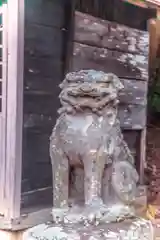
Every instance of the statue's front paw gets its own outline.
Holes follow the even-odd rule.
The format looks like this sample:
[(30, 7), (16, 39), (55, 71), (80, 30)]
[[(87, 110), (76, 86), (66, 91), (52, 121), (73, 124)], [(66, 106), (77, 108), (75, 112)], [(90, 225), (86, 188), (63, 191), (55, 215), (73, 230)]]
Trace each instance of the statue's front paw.
[(102, 201), (95, 201), (97, 202), (93, 202), (88, 205), (86, 205), (85, 209), (84, 207), (83, 215), (86, 222), (91, 223), (97, 223), (101, 221), (101, 220), (108, 210), (108, 208), (105, 204), (104, 205)]
[(65, 222), (64, 221), (64, 219), (66, 215), (67, 214), (69, 209), (67, 208), (53, 208), (52, 211), (53, 222), (58, 224), (59, 223)]

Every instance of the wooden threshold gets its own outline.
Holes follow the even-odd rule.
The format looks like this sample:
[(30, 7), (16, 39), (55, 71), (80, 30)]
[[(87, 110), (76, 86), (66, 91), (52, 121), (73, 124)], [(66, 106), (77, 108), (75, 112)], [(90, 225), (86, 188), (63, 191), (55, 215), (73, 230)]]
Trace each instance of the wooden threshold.
[(49, 207), (47, 208), (36, 210), (35, 211), (32, 209), (33, 212), (31, 213), (25, 214), (20, 217), (20, 218), (12, 220), (8, 220), (3, 217), (0, 217), (0, 229), (3, 230), (15, 231), (24, 230), (46, 222), (50, 222), (52, 221), (52, 217), (51, 213), (52, 207)]

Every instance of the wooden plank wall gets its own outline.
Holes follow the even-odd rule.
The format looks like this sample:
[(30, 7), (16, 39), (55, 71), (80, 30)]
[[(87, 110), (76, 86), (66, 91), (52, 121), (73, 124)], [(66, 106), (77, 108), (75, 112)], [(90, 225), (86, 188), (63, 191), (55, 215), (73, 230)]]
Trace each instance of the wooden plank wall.
[[(23, 213), (25, 208), (37, 203), (46, 204), (46, 191), (50, 193), (47, 202), (52, 203), (50, 186), (52, 181), (52, 175), (49, 154), (49, 138), (52, 127), (55, 123), (59, 101), (58, 97), (59, 91), (58, 85), (62, 79), (64, 71), (66, 68), (65, 62), (67, 53), (65, 52), (67, 37), (64, 24), (68, 18), (65, 12), (66, 6), (63, 0), (46, 1), (44, 0), (26, 0), (25, 41), (24, 92), (24, 124), (23, 147), (23, 170), (22, 193), (22, 199)], [(115, 24), (78, 13), (76, 13), (74, 44), (74, 51), (72, 70), (78, 70), (84, 68), (92, 68), (116, 73), (122, 80), (125, 86), (126, 91), (120, 95), (121, 102), (119, 114), (124, 132), (124, 136), (136, 157), (137, 144), (139, 138), (139, 131), (133, 131), (133, 129), (141, 129), (145, 127), (145, 113), (148, 71), (148, 36), (147, 32), (143, 32)], [(36, 191), (40, 189), (45, 191)]]
[[(147, 20), (151, 19), (152, 18), (156, 18), (157, 13), (157, 9), (155, 8), (146, 8), (135, 5), (137, 4), (132, 4), (122, 0), (100, 0), (102, 1), (94, 0), (76, 0), (76, 10), (85, 13), (89, 14), (93, 16), (101, 18), (105, 20), (112, 21), (114, 21), (120, 24), (124, 24), (127, 26), (141, 30), (147, 30)], [(133, 1), (136, 2), (138, 1)], [(134, 15), (134, 20), (133, 18)]]
[(59, 105), (59, 101), (58, 97), (59, 93), (59, 88), (58, 86), (63, 77), (65, 58), (65, 42), (67, 42), (66, 36), (67, 30), (66, 11), (69, 1), (57, 0), (50, 1), (40, 0), (25, 0), (25, 41), (24, 64), (24, 120), (23, 143), (23, 171), (22, 192), (29, 191), (50, 186), (52, 183), (52, 176), (49, 153), (49, 137), (56, 120), (57, 113), (57, 109)]
[[(138, 155), (140, 143), (140, 131), (146, 127), (146, 111), (147, 97), (148, 75), (148, 59), (149, 37), (148, 32), (137, 30), (112, 22), (96, 18), (92, 16), (78, 12), (76, 12), (75, 21), (75, 30), (72, 63), (72, 70), (89, 69), (101, 70), (105, 72), (111, 72), (117, 75), (123, 83), (125, 88), (120, 94), (119, 116), (121, 124), (126, 140), (134, 154)], [(134, 139), (136, 140), (130, 143), (130, 139)]]

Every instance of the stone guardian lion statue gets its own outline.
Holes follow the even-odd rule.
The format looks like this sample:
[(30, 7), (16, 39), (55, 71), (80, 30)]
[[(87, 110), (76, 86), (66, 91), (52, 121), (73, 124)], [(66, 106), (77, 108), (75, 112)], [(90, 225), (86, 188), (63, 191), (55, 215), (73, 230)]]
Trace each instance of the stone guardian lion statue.
[[(60, 86), (61, 90), (60, 96), (60, 100), (62, 107), (58, 110), (59, 117), (53, 130), (50, 140), (50, 154), (52, 163), (53, 175), (53, 217), (55, 221), (64, 221), (67, 219), (73, 222), (92, 219), (99, 219), (107, 222), (114, 221), (132, 215), (134, 211), (133, 204), (135, 198), (138, 179), (138, 175), (134, 167), (134, 160), (126, 143), (123, 138), (120, 127), (120, 123), (117, 117), (118, 103), (118, 92), (124, 88), (118, 77), (113, 74), (101, 72), (93, 70), (82, 70), (77, 72), (68, 73)], [(69, 208), (69, 192), (70, 188), (69, 177), (70, 166), (75, 168), (79, 166), (83, 167), (84, 171), (84, 201), (83, 206), (79, 206), (78, 210), (73, 210), (75, 206)], [(102, 179), (108, 179), (103, 186)]]

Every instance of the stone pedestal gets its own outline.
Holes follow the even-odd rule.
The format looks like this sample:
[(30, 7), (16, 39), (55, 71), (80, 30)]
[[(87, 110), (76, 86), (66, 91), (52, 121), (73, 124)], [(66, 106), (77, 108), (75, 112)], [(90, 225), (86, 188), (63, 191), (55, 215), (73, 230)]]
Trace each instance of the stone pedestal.
[(61, 225), (47, 224), (42, 224), (35, 227), (26, 231), (23, 236), (23, 240), (141, 240), (154, 240), (154, 233), (153, 228), (151, 222), (147, 221), (143, 219), (135, 219), (131, 220), (127, 220), (119, 223), (104, 224), (100, 224), (96, 226), (90, 225), (72, 224)]

